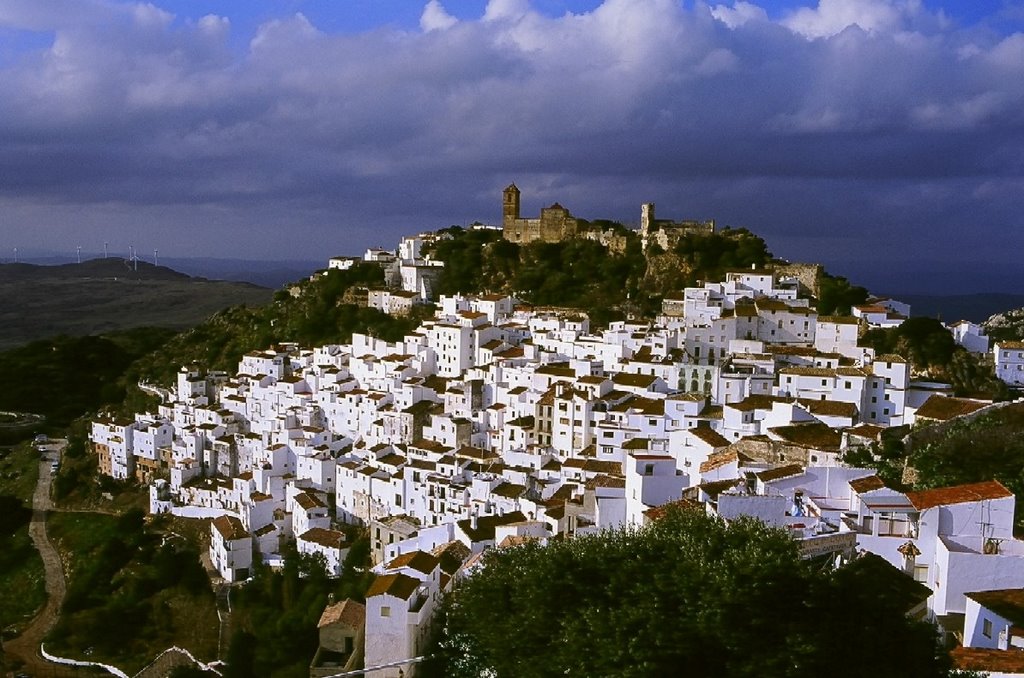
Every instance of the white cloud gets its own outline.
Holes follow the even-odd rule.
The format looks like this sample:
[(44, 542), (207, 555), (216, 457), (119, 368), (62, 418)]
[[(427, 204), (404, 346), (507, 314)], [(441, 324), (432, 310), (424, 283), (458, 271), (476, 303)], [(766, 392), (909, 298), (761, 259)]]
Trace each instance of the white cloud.
[(484, 22), (501, 21), (515, 21), (523, 18), (531, 12), (531, 8), (528, 0), (488, 0), (483, 18)]
[(213, 38), (224, 38), (230, 29), (230, 22), (229, 18), (212, 14), (201, 17), (198, 21), (197, 24), (201, 32), (207, 36)]
[(901, 2), (893, 0), (820, 0), (816, 8), (803, 7), (789, 14), (782, 22), (788, 28), (808, 38), (819, 38), (830, 37), (852, 26), (857, 26), (867, 32), (891, 32), (897, 30), (902, 26), (905, 16), (916, 13), (919, 9), (919, 3), (912, 0)]
[(716, 5), (710, 10), (715, 19), (734, 29), (750, 21), (768, 21), (767, 12), (762, 8), (752, 3), (741, 0), (737, 0), (732, 7), (724, 5)]
[(420, 19), (420, 26), (423, 31), (427, 32), (437, 30), (445, 30), (454, 26), (458, 23), (458, 19), (448, 13), (439, 0), (430, 0), (425, 6)]

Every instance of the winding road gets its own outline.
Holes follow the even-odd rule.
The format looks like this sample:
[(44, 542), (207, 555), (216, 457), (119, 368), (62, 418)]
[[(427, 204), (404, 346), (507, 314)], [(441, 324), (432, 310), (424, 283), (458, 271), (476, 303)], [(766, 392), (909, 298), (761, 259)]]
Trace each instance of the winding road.
[(4, 643), (4, 649), (9, 663), (21, 662), (23, 666), (20, 670), (32, 676), (81, 676), (83, 671), (47, 662), (39, 653), (40, 644), (45, 636), (57, 621), (60, 608), (66, 594), (66, 586), (62, 563), (58, 553), (49, 540), (46, 531), (46, 517), (52, 506), (50, 499), (50, 490), (52, 479), (51, 464), (58, 460), (67, 442), (50, 442), (39, 463), (39, 476), (32, 503), (33, 512), (29, 529), (30, 536), (43, 561), (45, 576), (45, 588), (48, 597), (46, 605), (20, 636)]

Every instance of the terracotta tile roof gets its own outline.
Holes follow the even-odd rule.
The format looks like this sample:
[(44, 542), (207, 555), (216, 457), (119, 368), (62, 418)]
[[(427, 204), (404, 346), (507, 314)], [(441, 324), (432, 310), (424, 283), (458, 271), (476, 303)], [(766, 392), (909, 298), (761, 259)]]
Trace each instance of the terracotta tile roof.
[(699, 426), (688, 430), (691, 434), (712, 447), (723, 447), (727, 446), (731, 443), (720, 434), (709, 427), (705, 426)]
[(233, 516), (225, 515), (221, 515), (214, 519), (212, 523), (214, 527), (224, 540), (235, 540), (247, 538), (250, 536), (239, 519)]
[(992, 672), (999, 672), (1009, 674), (1024, 673), (1024, 652), (1013, 650), (1005, 650), (981, 648), (966, 648), (961, 646), (954, 649), (950, 654), (954, 667), (962, 670)]
[(842, 433), (824, 424), (798, 424), (794, 425), (777, 427), (769, 429), (771, 433), (775, 434), (785, 442), (803, 447), (826, 451), (839, 451), (842, 441)]
[(800, 399), (799, 403), (805, 406), (810, 413), (823, 416), (833, 416), (853, 418), (857, 416), (858, 408), (854, 403), (829, 400)]
[(477, 528), (472, 528), (472, 519), (465, 519), (457, 522), (457, 526), (473, 542), (493, 540), (495, 536), (495, 527), (527, 520), (520, 510), (500, 516), (481, 516), (477, 518)]
[(402, 573), (388, 573), (390, 574), (379, 575), (376, 577), (367, 592), (366, 597), (368, 599), (374, 596), (387, 594), (404, 600), (408, 600), (420, 585), (420, 580), (411, 577)]
[(975, 412), (988, 404), (981, 402), (959, 398), (936, 395), (931, 396), (916, 412), (915, 417), (944, 421)]
[(861, 424), (851, 428), (844, 429), (847, 433), (853, 436), (875, 440), (878, 440), (885, 427), (869, 424)]
[(836, 370), (827, 368), (807, 367), (787, 367), (780, 370), (780, 374), (787, 375), (803, 376), (826, 377), (832, 377), (836, 376)]
[(905, 494), (915, 508), (921, 511), (937, 506), (947, 505), (1011, 497), (1015, 495), (997, 480), (983, 482), (907, 493)]
[(307, 492), (300, 492), (294, 496), (295, 502), (303, 509), (307, 511), (317, 508), (326, 508), (326, 505), (315, 496)]
[(599, 487), (614, 488), (625, 488), (625, 477), (616, 477), (605, 474), (600, 474), (587, 481), (585, 485), (586, 489), (594, 489)]
[(627, 373), (620, 372), (614, 375), (611, 380), (616, 384), (644, 388), (649, 388), (655, 381), (658, 377), (651, 375), (647, 375)]
[(439, 557), (423, 551), (415, 550), (398, 556), (386, 565), (386, 569), (393, 570), (405, 567), (409, 567), (418, 571), (424, 574), (430, 574), (437, 567), (440, 562)]
[(786, 399), (780, 397), (765, 395), (749, 395), (741, 401), (727, 404), (724, 406), (737, 411), (744, 412), (753, 411), (759, 409), (771, 409), (773, 403), (778, 402), (784, 402)]
[[(802, 466), (795, 464), (791, 464), (770, 469), (756, 473), (756, 476), (763, 482), (768, 482), (797, 475), (803, 474), (805, 470)], [(732, 482), (735, 483), (734, 479)]]
[(469, 557), (471, 553), (470, 549), (460, 541), (456, 540), (436, 546), (430, 553), (439, 559), (442, 571), (450, 575), (455, 573)]
[(522, 496), (526, 491), (526, 486), (507, 482), (503, 482), (492, 490), (492, 494), (510, 499), (516, 499)]
[(1014, 625), (1024, 625), (1024, 589), (1009, 589), (969, 592), (964, 595), (1009, 621)]
[(851, 489), (855, 492), (859, 494), (875, 490), (881, 489), (886, 487), (884, 482), (876, 475), (871, 475), (866, 477), (856, 479), (849, 482)]
[(656, 521), (664, 518), (670, 509), (693, 510), (703, 510), (703, 504), (694, 500), (685, 498), (666, 503), (660, 506), (649, 509), (642, 513), (649, 521)]
[(699, 466), (699, 472), (703, 474), (734, 462), (738, 462), (739, 458), (737, 452), (733, 450), (726, 450), (713, 453)]
[(326, 607), (318, 623), (318, 629), (329, 625), (337, 624), (354, 629), (362, 628), (365, 624), (365, 605), (351, 599), (346, 599), (340, 602)]
[(310, 529), (298, 537), (299, 540), (315, 543), (328, 548), (339, 549), (346, 545), (344, 532), (323, 528), (315, 527)]
[(458, 457), (479, 460), (494, 459), (500, 457), (495, 452), (472, 446), (463, 446), (454, 453)]

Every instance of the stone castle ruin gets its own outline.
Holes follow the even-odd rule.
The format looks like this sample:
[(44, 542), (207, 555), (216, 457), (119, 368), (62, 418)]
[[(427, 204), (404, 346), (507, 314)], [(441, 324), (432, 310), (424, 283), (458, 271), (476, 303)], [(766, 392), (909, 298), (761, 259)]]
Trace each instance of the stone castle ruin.
[(641, 207), (640, 235), (643, 249), (645, 253), (651, 245), (656, 245), (665, 251), (671, 251), (683, 236), (693, 233), (713, 233), (715, 229), (715, 220), (695, 221), (689, 220), (677, 222), (663, 219), (655, 219), (655, 203), (645, 203)]
[[(542, 209), (538, 218), (522, 218), (521, 213), (521, 192), (513, 182), (503, 190), (503, 237), (510, 242), (526, 244), (536, 241), (554, 243), (577, 237), (594, 239), (616, 250), (625, 249), (625, 241), (622, 235), (606, 229), (602, 229), (585, 220), (573, 216), (570, 211), (558, 203)], [(645, 252), (650, 245), (657, 245), (669, 252), (681, 237), (689, 233), (714, 233), (715, 221), (674, 221), (655, 218), (655, 204), (646, 202), (641, 208), (640, 237)]]

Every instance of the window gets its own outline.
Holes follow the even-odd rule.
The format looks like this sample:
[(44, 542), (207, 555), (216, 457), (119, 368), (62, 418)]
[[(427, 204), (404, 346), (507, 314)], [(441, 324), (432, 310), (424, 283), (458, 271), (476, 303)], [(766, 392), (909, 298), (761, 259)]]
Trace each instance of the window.
[(983, 619), (982, 634), (987, 638), (992, 638), (992, 621), (989, 619)]
[(852, 387), (852, 383), (849, 381), (845, 381), (844, 383), (844, 387), (847, 389), (851, 389)]
[(382, 606), (381, 609), (381, 617), (390, 617), (391, 615), (391, 611), (390, 606)]

